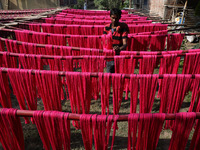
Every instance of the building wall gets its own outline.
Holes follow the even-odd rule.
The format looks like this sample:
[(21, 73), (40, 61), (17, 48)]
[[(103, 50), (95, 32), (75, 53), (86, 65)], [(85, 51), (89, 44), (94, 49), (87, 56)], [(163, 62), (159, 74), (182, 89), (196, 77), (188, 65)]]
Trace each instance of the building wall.
[(161, 17), (165, 16), (164, 15), (164, 0), (150, 0), (149, 6), (150, 10), (150, 13), (153, 14), (159, 15)]
[(155, 14), (163, 18), (165, 18), (166, 12), (165, 13), (166, 9), (165, 6), (166, 4), (170, 4), (174, 2), (176, 0), (150, 0), (149, 3), (149, 9), (151, 14)]
[(0, 0), (1, 2), (1, 4), (4, 10), (8, 10), (7, 9), (12, 10), (19, 9), (17, 10), (21, 9), (19, 10), (25, 9), (29, 9), (46, 8), (52, 8), (57, 7), (61, 4), (59, 4), (59, 0)]
[(1, 0), (0, 3), (1, 1), (1, 6), (2, 8), (1, 9), (7, 10), (8, 8), (8, 0)]

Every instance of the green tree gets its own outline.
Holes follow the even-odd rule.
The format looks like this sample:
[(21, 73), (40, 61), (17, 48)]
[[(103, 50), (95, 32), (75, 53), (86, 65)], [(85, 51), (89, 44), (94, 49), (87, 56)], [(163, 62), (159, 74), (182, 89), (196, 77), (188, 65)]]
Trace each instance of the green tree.
[(200, 16), (200, 0), (195, 9), (195, 14), (199, 16)]
[(85, 0), (77, 0), (77, 5), (76, 5), (72, 8), (77, 9), (83, 9), (84, 8), (84, 4)]
[(94, 0), (94, 3), (97, 8), (98, 6), (98, 9), (104, 9), (109, 10), (113, 8), (117, 8), (122, 9), (122, 5), (121, 2), (123, 1), (119, 0)]

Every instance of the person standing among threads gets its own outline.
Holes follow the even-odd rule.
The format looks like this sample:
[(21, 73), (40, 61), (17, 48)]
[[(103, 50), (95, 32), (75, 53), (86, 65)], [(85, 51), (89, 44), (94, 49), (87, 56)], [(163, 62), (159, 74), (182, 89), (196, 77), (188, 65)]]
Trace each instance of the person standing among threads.
[[(127, 24), (122, 22), (119, 22), (122, 13), (121, 10), (117, 9), (118, 8), (114, 8), (110, 10), (110, 13), (111, 23), (106, 25), (104, 28), (103, 34), (107, 34), (105, 35), (111, 34), (112, 36), (112, 41), (111, 39), (112, 45), (112, 47), (115, 52), (116, 55), (119, 55), (121, 50), (126, 50), (127, 45), (127, 41), (128, 37), (129, 29)], [(114, 73), (114, 61), (108, 61), (107, 64), (107, 72)]]

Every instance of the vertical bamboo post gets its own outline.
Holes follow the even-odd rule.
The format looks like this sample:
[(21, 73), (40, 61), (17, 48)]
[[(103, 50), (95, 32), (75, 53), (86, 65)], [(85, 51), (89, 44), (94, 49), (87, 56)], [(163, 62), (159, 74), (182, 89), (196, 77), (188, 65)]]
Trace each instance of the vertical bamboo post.
[(183, 11), (182, 19), (181, 20), (181, 24), (183, 24), (184, 17), (185, 15), (185, 11), (187, 6), (188, 0), (186, 0), (185, 5)]
[(5, 10), (9, 10), (9, 0), (6, 0), (5, 6)]
[(57, 0), (57, 7), (60, 7), (60, 0)]
[(133, 8), (132, 7), (132, 0), (129, 0), (129, 9)]

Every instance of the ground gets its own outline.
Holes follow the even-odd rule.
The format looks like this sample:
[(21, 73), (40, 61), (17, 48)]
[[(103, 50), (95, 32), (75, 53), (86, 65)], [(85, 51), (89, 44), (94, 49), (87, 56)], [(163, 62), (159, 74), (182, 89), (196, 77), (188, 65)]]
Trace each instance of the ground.
[[(23, 129), (26, 150), (38, 150), (42, 149), (42, 143), (41, 141), (35, 125), (30, 123), (31, 124), (24, 124), (24, 120), (25, 119), (21, 118)], [(127, 149), (128, 126), (127, 122), (119, 122), (118, 125), (119, 129), (117, 130), (116, 135), (114, 149)], [(81, 131), (75, 129), (71, 124), (71, 149), (84, 149), (83, 143), (82, 140)], [(163, 130), (163, 131), (160, 136), (160, 138), (157, 149), (163, 150), (168, 149), (169, 144), (171, 136), (171, 131), (169, 130)], [(91, 113), (95, 113), (99, 114), (101, 113), (100, 109), (101, 103), (99, 98), (96, 102), (96, 100), (92, 100), (91, 105)], [(120, 114), (125, 114), (129, 113), (130, 109), (130, 99), (126, 100), (123, 99), (123, 101), (120, 110)], [(189, 94), (185, 99), (183, 103), (181, 111), (185, 112), (189, 109), (188, 108), (190, 102), (191, 94)], [(69, 100), (65, 100), (61, 103), (63, 103), (63, 111), (71, 112), (70, 111), (70, 104)], [(152, 113), (154, 113), (158, 112), (159, 104), (159, 99), (155, 99), (154, 105), (153, 106)], [(41, 100), (39, 100), (38, 103), (38, 109), (43, 110), (43, 105)], [(112, 94), (111, 92), (110, 103), (110, 110), (112, 113)], [(12, 101), (17, 107), (18, 105), (16, 101), (16, 99), (13, 95)], [(113, 137), (110, 137), (110, 141), (111, 139)], [(191, 135), (190, 138), (191, 140)]]
[[(31, 123), (29, 124), (24, 124), (24, 120), (25, 119), (21, 118), (22, 123), (25, 142), (25, 149), (28, 150), (41, 150), (43, 146), (38, 133), (37, 129), (35, 125)], [(123, 149), (127, 149), (128, 126), (128, 122), (119, 122), (118, 124), (118, 128), (119, 128), (116, 133), (114, 148), (114, 149), (118, 149), (122, 150)], [(80, 149), (84, 149), (81, 132), (80, 130), (76, 130), (71, 123), (71, 149), (79, 150)], [(172, 132), (169, 130), (163, 130), (160, 136), (159, 142), (157, 148), (159, 150), (167, 150), (170, 142)], [(101, 104), (100, 99), (96, 100), (92, 100), (91, 105), (91, 114), (95, 113), (100, 114)], [(120, 114), (128, 114), (130, 111), (130, 99), (126, 100), (123, 99), (123, 101), (120, 110)], [(189, 106), (191, 95), (191, 93), (186, 96), (181, 109), (181, 112), (187, 112)], [(63, 103), (63, 111), (71, 112), (70, 111), (70, 104), (69, 100), (65, 100), (61, 103)], [(153, 106), (152, 113), (154, 113), (158, 112), (159, 108), (159, 99), (155, 99), (154, 105)], [(43, 105), (41, 100), (39, 100), (38, 103), (38, 109), (44, 110), (43, 109)], [(110, 112), (112, 112), (112, 96), (110, 96)], [(112, 132), (110, 137), (110, 141), (111, 143), (112, 136)], [(13, 101), (17, 100), (13, 96)], [(192, 136), (191, 134), (189, 142), (191, 140)], [(139, 109), (137, 109), (137, 112), (139, 112)]]
[[(21, 118), (23, 129), (25, 144), (25, 149), (28, 150), (39, 150), (43, 149), (43, 145), (39, 136), (37, 129), (35, 125), (31, 123), (29, 124), (24, 124), (24, 120), (25, 119)], [(118, 125), (119, 129), (117, 130), (116, 135), (114, 147), (114, 149), (121, 149), (119, 150), (127, 149), (128, 126), (128, 122), (119, 122)], [(82, 140), (81, 131), (75, 129), (71, 124), (71, 149), (79, 150), (84, 148)], [(167, 150), (169, 145), (172, 133), (170, 130), (163, 130), (160, 136), (159, 142), (158, 143), (157, 150)], [(97, 100), (92, 100), (91, 103), (91, 113), (95, 113), (100, 114), (101, 112), (101, 105), (100, 98)], [(120, 114), (128, 114), (130, 111), (130, 99), (126, 100), (123, 99), (122, 104), (120, 110)], [(185, 98), (183, 104), (181, 108), (181, 112), (187, 112), (190, 102), (191, 97), (191, 93), (189, 93)], [(62, 101), (62, 107), (63, 111), (67, 112), (71, 112), (70, 103), (70, 101), (66, 99)], [(159, 108), (159, 99), (155, 98), (154, 104), (153, 106), (152, 113), (154, 113), (158, 112)], [(197, 43), (193, 44), (184, 41), (182, 47), (182, 49), (189, 49), (197, 45)], [(19, 109), (18, 103), (15, 96), (12, 93), (12, 103), (13, 107)], [(38, 99), (38, 110), (43, 110), (44, 108), (43, 107), (42, 100)], [(110, 112), (112, 112), (112, 94), (111, 92), (110, 99)], [(183, 61), (181, 61), (181, 65), (179, 69), (178, 73), (181, 73)], [(192, 137), (192, 132), (189, 138), (187, 149), (189, 144)], [(158, 68), (156, 68), (154, 73), (158, 73)], [(134, 73), (138, 73), (138, 69), (136, 69)], [(110, 135), (110, 143), (111, 141), (112, 135), (111, 137)], [(138, 110), (137, 108), (137, 112), (139, 112)], [(0, 149), (2, 149), (1, 145)]]

